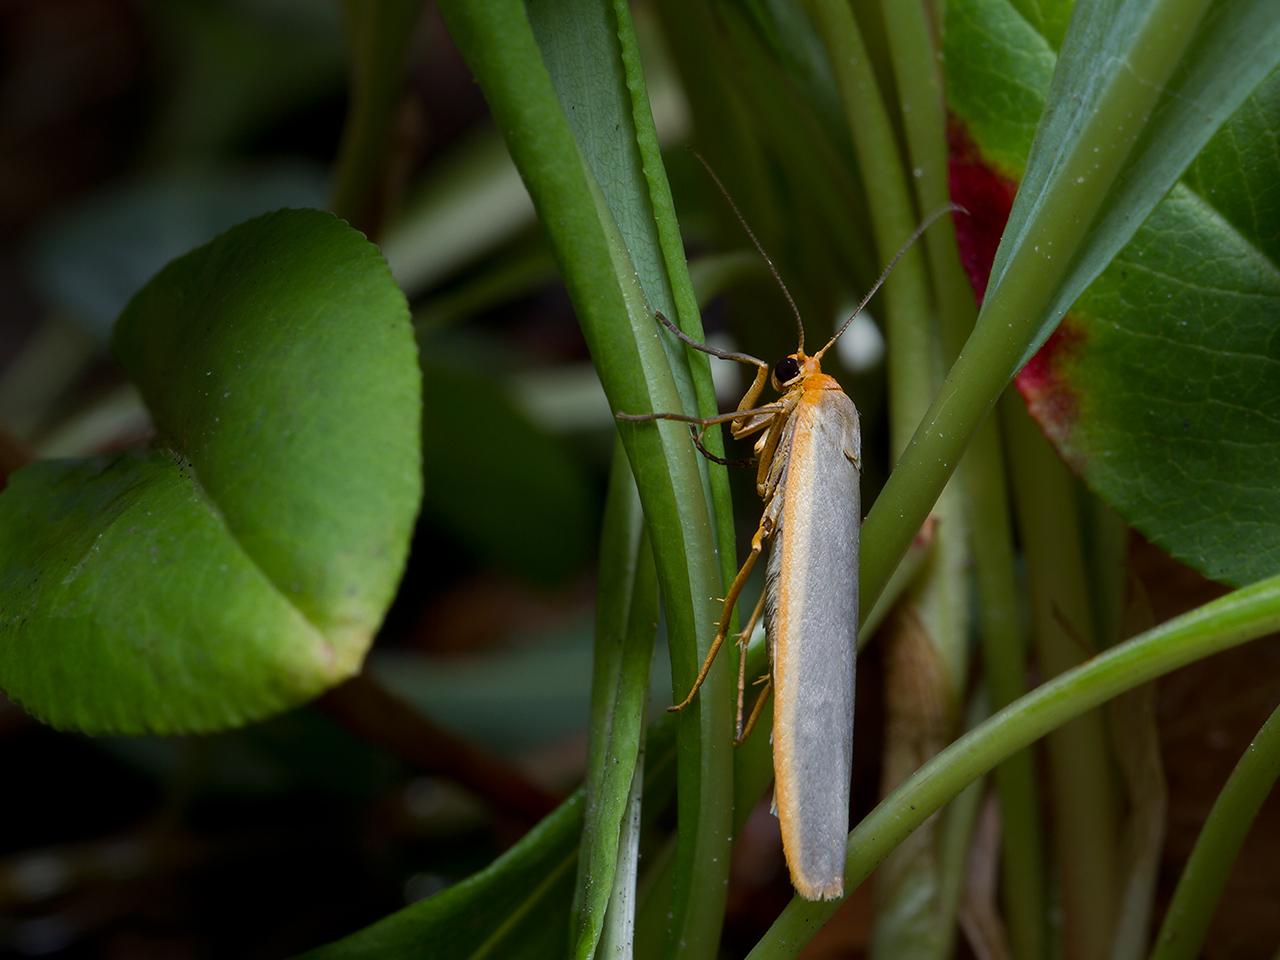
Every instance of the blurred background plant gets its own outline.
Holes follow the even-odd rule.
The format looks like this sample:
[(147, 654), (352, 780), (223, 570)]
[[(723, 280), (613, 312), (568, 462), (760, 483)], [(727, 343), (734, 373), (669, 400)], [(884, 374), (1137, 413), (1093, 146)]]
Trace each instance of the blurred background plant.
[[(291, 714), (240, 731), (196, 738), (89, 738), (46, 730), (6, 701), (0, 713), (8, 785), (0, 877), (0, 951), (9, 956), (284, 956), (337, 939), (484, 869), (577, 788), (588, 765), (597, 553), (606, 514), (620, 531), (637, 527), (618, 489), (614, 422), (543, 228), (483, 97), (434, 4), (67, 0), (6, 5), (2, 69), (5, 321), (0, 333), (0, 416), (8, 461), (109, 452), (150, 433), (147, 411), (105, 351), (111, 324), (132, 295), (166, 262), (252, 215), (282, 207), (330, 207), (377, 240), (412, 306), (424, 378), (424, 500), (408, 569), (363, 675)], [(1010, 394), (933, 512), (932, 537), (859, 664), (853, 822), (959, 734), (1043, 679), (1224, 592), (1199, 573), (1239, 586), (1276, 571), (1275, 454), (1277, 161), (1260, 146), (1280, 122), (1275, 71), (1229, 119), (1240, 147), (1212, 141), (1150, 223), (1087, 294), (1019, 383), (1044, 431), (1102, 499), (1069, 473)], [(813, 333), (830, 329), (922, 216), (954, 197), (974, 214), (929, 236), (840, 344), (839, 377), (863, 414), (865, 503), (876, 498), (964, 342), (1047, 99), (1070, 3), (856, 4), (681, 4), (657, 0), (633, 8), (616, 89), (641, 75), (709, 341), (773, 359), (794, 347), (787, 305), (688, 148), (697, 143), (774, 257)], [(1034, 754), (1025, 750), (919, 830), (830, 919), (805, 956), (1044, 957), (1065, 937), (1067, 957), (1140, 956), (1222, 782), (1275, 705), (1280, 649), (1272, 638), (1191, 666), (1079, 720)], [(744, 955), (792, 896), (764, 788), (768, 752), (707, 761), (736, 765), (733, 856), (724, 914), (707, 910), (725, 955)], [(1278, 941), (1275, 798), (1261, 812), (1218, 906), (1204, 952), (1211, 957), (1269, 956)], [(671, 769), (646, 772), (638, 952), (670, 956), (659, 889), (696, 868), (670, 866)], [(510, 871), (481, 927), (528, 909), (550, 940), (529, 939), (522, 955), (560, 955), (570, 899), (520, 900), (544, 863), (533, 855)], [(1202, 488), (1230, 487), (1202, 516), (1171, 524), (1168, 491), (1143, 492), (1191, 447)], [(563, 98), (573, 76), (573, 31), (553, 5), (530, 4), (532, 27)], [(1161, 393), (1199, 377), (1205, 343), (1259, 358), (1259, 367), (1224, 371), (1203, 392)], [(654, 713), (671, 698), (665, 633), (658, 631), (647, 695)], [(731, 478), (739, 531), (753, 529), (757, 502), (747, 477)], [(527, 849), (558, 850), (575, 828), (560, 812)], [(711, 369), (721, 407), (733, 405), (746, 385), (724, 364)], [(1178, 436), (1123, 403), (1177, 406)], [(1231, 430), (1203, 412), (1226, 396), (1245, 399)], [(1126, 529), (1117, 513), (1200, 571), (1183, 566)], [(1214, 250), (1218, 273), (1187, 278), (1202, 250)], [(1229, 460), (1221, 449), (1238, 441), (1261, 454)], [(477, 73), (482, 41), (459, 40)], [(1163, 368), (1131, 392), (1132, 370)], [(608, 169), (607, 137), (589, 160)], [(1105, 342), (1118, 324), (1137, 342)], [(1148, 363), (1153, 335), (1169, 360)], [(676, 389), (697, 390), (697, 367)]]

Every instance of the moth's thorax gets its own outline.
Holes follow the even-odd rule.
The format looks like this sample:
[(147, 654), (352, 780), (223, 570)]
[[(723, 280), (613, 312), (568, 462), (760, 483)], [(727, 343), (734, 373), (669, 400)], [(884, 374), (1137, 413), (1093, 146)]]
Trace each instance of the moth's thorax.
[[(835, 384), (834, 380), (822, 373), (819, 358), (815, 356), (808, 356), (801, 350), (782, 359), (774, 366), (771, 377), (772, 386), (781, 394), (787, 395), (815, 388), (810, 385), (814, 380)], [(825, 385), (820, 389), (830, 389)]]
[(792, 355), (799, 365), (799, 375), (787, 385), (774, 384), (784, 396), (799, 399), (810, 398), (815, 400), (822, 391), (835, 390), (843, 391), (840, 384), (832, 377), (822, 372), (819, 358), (798, 354)]

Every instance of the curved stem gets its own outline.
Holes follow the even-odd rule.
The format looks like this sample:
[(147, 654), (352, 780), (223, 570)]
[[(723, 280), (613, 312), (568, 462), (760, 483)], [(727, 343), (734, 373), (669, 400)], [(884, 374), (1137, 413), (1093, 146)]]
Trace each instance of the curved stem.
[[(1063, 674), (1008, 707), (934, 757), (873, 810), (849, 836), (845, 881), (846, 893), (858, 886), (896, 845), (973, 780), (1045, 734), (1120, 693), (1184, 665), (1280, 629), (1280, 575), (1239, 590), (1144, 633)], [(804, 944), (839, 907), (839, 903), (816, 903), (793, 899), (749, 956), (749, 960), (770, 960), (797, 956)]]
[(1280, 707), (1276, 708), (1259, 731), (1235, 767), (1210, 811), (1182, 874), (1160, 930), (1151, 960), (1191, 960), (1198, 956), (1229, 873), (1260, 808), (1280, 776)]

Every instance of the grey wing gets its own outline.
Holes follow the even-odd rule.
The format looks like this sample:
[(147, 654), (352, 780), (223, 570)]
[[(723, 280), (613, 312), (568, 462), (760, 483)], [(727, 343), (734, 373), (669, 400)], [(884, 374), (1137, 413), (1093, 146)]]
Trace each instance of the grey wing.
[(768, 627), (773, 655), (775, 795), (788, 865), (797, 891), (808, 899), (828, 899), (842, 896), (851, 776), (855, 661), (858, 614), (858, 554), (860, 519), (858, 419), (851, 400), (832, 390), (819, 405), (803, 412), (809, 421), (799, 423), (789, 465), (780, 526), (769, 559)]

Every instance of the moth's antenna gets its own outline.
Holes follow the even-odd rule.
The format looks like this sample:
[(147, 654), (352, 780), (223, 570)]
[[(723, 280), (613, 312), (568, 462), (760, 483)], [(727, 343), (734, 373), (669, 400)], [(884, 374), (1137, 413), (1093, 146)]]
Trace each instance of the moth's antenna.
[(956, 204), (949, 204), (928, 215), (891, 259), (875, 283), (848, 318), (842, 324), (831, 339), (813, 357), (818, 360), (840, 337), (878, 291), (888, 278), (899, 261), (931, 225), (944, 215), (957, 212), (968, 215), (969, 211), (963, 207)]
[(796, 320), (799, 339), (798, 352), (803, 353), (804, 341), (804, 328), (802, 318), (795, 302), (772, 260), (759, 241), (719, 177), (704, 157), (698, 151), (692, 150), (694, 155), (705, 169), (732, 210), (735, 216), (756, 249), (764, 260), (791, 308)]

